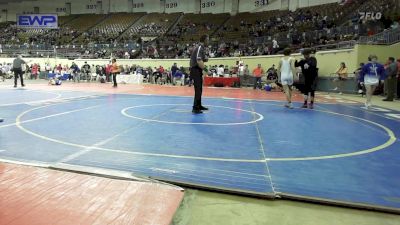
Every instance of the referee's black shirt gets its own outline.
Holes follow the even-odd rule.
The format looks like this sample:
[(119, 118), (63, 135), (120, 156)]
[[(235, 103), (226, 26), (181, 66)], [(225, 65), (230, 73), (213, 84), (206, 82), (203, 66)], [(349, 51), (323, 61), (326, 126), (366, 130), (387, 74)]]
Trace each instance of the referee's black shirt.
[(190, 65), (191, 68), (198, 68), (200, 69), (197, 62), (198, 60), (202, 60), (204, 63), (206, 58), (205, 55), (205, 47), (201, 44), (199, 44), (193, 51), (191, 56)]

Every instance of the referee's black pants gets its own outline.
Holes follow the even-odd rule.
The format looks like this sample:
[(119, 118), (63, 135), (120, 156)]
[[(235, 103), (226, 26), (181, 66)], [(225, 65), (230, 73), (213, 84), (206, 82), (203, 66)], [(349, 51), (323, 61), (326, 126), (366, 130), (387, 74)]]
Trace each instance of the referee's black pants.
[(200, 110), (200, 109), (202, 106), (201, 100), (202, 94), (203, 81), (202, 74), (202, 69), (197, 67), (195, 67), (190, 69), (190, 76), (194, 83), (194, 87), (195, 93), (193, 107), (194, 110)]
[(18, 79), (19, 77), (21, 81), (21, 86), (24, 86), (23, 76), (23, 72), (21, 68), (17, 68), (19, 69), (14, 69), (14, 85), (16, 88)]

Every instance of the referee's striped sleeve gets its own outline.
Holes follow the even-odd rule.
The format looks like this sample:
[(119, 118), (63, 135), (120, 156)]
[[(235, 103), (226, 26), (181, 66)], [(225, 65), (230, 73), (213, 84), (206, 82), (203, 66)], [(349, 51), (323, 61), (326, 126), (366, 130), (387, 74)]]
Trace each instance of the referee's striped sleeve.
[(199, 46), (197, 52), (197, 57), (196, 55), (197, 60), (202, 60), (202, 58), (203, 57), (199, 56), (201, 48), (201, 46)]

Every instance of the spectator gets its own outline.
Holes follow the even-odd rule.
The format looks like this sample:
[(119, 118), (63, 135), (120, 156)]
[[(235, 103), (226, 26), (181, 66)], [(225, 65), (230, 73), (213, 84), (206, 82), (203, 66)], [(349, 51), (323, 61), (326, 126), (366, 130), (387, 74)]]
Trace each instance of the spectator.
[(342, 92), (344, 84), (347, 79), (348, 75), (348, 70), (344, 62), (343, 61), (340, 65), (339, 69), (335, 73), (338, 77), (334, 79), (334, 82), (338, 84), (337, 85), (334, 89), (335, 91), (338, 90), (339, 90), (339, 94), (342, 94)]
[(393, 57), (389, 57), (388, 61), (388, 65), (386, 69), (387, 88), (387, 98), (383, 99), (383, 101), (392, 101), (394, 100), (397, 84), (397, 74), (398, 72), (397, 63)]
[(270, 66), (270, 68), (267, 71), (267, 80), (276, 80), (278, 79), (278, 75), (277, 70), (275, 67), (274, 63), (271, 68)]
[(397, 59), (398, 70), (397, 79), (398, 77), (397, 82), (397, 100), (400, 100), (400, 57), (399, 59)]
[(225, 65), (220, 65), (217, 70), (217, 76), (219, 77), (223, 77), (224, 75), (224, 69), (225, 71), (224, 66)]
[(69, 77), (69, 79), (70, 81), (73, 77), (74, 81), (75, 82), (80, 82), (80, 74), (79, 67), (74, 63), (76, 62), (72, 62), (72, 64), (70, 68), (70, 69), (72, 73)]
[(34, 63), (36, 64), (32, 65), (31, 75), (31, 79), (35, 79), (36, 80), (38, 78), (39, 68), (38, 64)]
[(112, 66), (109, 62), (109, 64), (107, 64), (105, 69), (106, 81), (109, 82), (110, 82), (110, 78)]
[(261, 80), (262, 75), (264, 74), (264, 70), (262, 69), (261, 64), (257, 64), (259, 65), (253, 70), (253, 75), (255, 78), (253, 89), (255, 90), (258, 86), (261, 90), (262, 87)]
[(113, 87), (116, 88), (117, 86), (117, 79), (116, 81), (117, 74), (119, 74), (121, 70), (120, 69), (120, 68), (117, 63), (115, 58), (113, 59), (112, 60), (112, 65), (111, 72), (113, 79)]
[(279, 45), (276, 39), (274, 38), (272, 41), (272, 47), (273, 51), (272, 49), (273, 54), (276, 54), (277, 53), (279, 49)]
[(171, 66), (171, 71), (173, 78), (175, 75), (175, 74), (177, 71), (178, 70), (177, 63), (174, 63), (172, 67)]
[(90, 80), (91, 67), (86, 61), (82, 67), (82, 72), (85, 76), (84, 80), (85, 78), (87, 81), (89, 77)]
[(250, 72), (248, 66), (249, 65), (245, 65), (245, 66), (243, 70), (243, 76), (246, 77), (250, 76)]

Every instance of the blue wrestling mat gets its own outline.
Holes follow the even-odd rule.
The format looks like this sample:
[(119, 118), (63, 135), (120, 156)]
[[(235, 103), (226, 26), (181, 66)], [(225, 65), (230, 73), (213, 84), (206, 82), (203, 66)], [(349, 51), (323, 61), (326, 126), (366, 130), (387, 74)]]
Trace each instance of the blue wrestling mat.
[(299, 109), (285, 109), (282, 102), (209, 98), (202, 100), (211, 109), (202, 115), (191, 115), (192, 98), (184, 97), (133, 95), (111, 95), (76, 92), (49, 92), (19, 89), (0, 89), (0, 116), (6, 120), (0, 125), (0, 160), (8, 162), (21, 162), (56, 167), (64, 165), (103, 168), (127, 172), (164, 181), (204, 188), (271, 197), (288, 197), (396, 212), (400, 212), (400, 144), (397, 139), (400, 135), (400, 126), (399, 112), (378, 108), (368, 111), (356, 104), (317, 104), (315, 110)]

